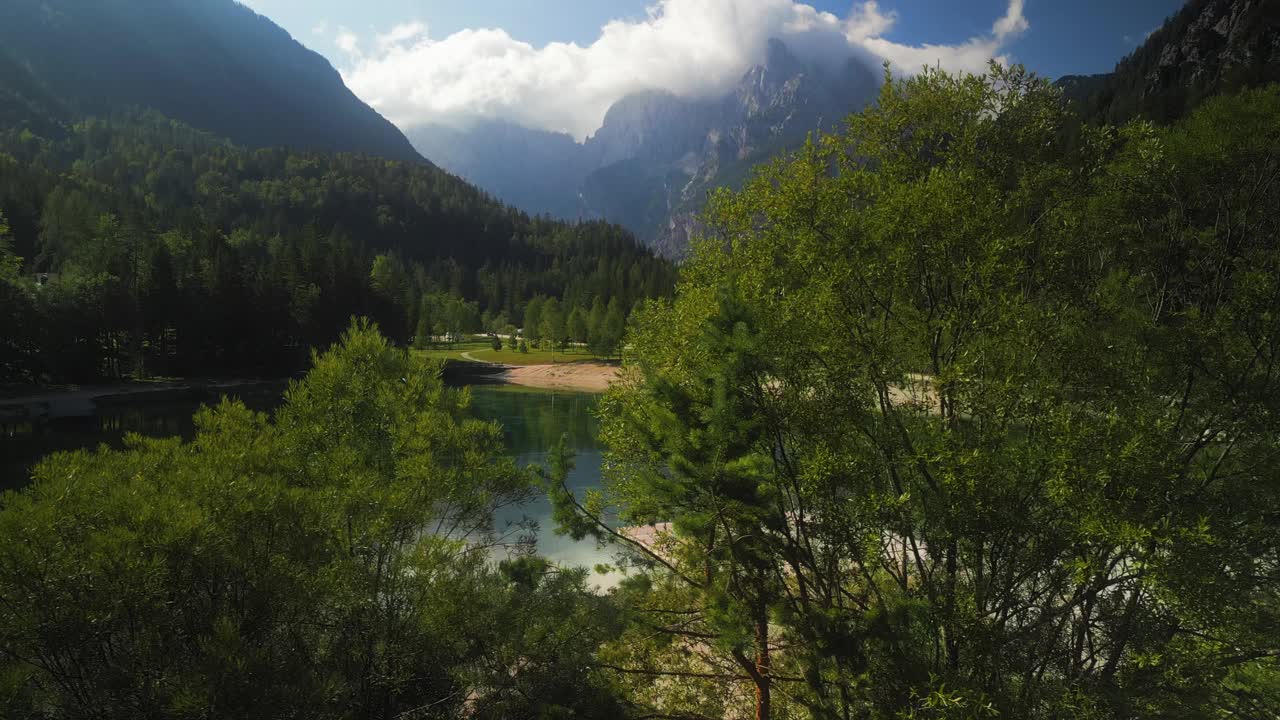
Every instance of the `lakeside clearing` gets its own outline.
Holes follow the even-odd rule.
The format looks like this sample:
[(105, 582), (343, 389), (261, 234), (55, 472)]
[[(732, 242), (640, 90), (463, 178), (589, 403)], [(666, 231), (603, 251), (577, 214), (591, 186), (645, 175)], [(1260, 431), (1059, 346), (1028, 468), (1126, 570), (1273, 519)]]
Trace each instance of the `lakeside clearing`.
[(414, 352), (432, 359), (489, 363), (513, 366), (544, 365), (564, 363), (593, 362), (607, 364), (617, 360), (592, 353), (583, 347), (570, 347), (565, 351), (531, 348), (526, 352), (510, 349), (504, 344), (503, 349), (495, 351), (488, 339), (461, 342), (448, 346), (414, 350)]
[(530, 348), (527, 353), (504, 348), (496, 352), (488, 341), (474, 341), (454, 344), (451, 348), (437, 348), (414, 351), (427, 357), (452, 363), (457, 367), (464, 367), (468, 364), (490, 367), (498, 371), (486, 374), (490, 380), (525, 387), (599, 393), (605, 391), (617, 379), (620, 368), (617, 361), (593, 354), (582, 348), (571, 348), (564, 352)]
[[(142, 381), (56, 386), (28, 386), (10, 385), (0, 388), (0, 420), (15, 421), (37, 417), (81, 416), (98, 403), (123, 403), (140, 400), (152, 402), (196, 397), (215, 402), (221, 395), (247, 389), (285, 384), (286, 380), (240, 379), (191, 379), (170, 378)], [(482, 373), (488, 381), (534, 388), (603, 393), (617, 377), (620, 370), (618, 363), (580, 349), (571, 349), (566, 352), (530, 349), (528, 353), (506, 350), (494, 351), (488, 342), (455, 343), (454, 347), (412, 351), (430, 358), (448, 362), (456, 367), (476, 366), (491, 371)]]

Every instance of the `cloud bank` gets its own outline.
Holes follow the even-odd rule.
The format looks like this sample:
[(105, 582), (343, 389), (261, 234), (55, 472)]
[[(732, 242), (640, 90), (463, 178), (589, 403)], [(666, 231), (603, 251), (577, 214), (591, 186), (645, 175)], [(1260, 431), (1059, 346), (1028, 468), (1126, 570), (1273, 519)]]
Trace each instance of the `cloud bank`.
[(953, 70), (982, 71), (990, 59), (1008, 61), (1003, 48), (1028, 27), (1023, 11), (1024, 0), (1010, 0), (1006, 14), (994, 20), (990, 32), (956, 45), (907, 45), (885, 39), (897, 17), (882, 11), (874, 0), (856, 3), (847, 17), (841, 18), (796, 0), (657, 0), (642, 20), (609, 22), (593, 44), (551, 43), (539, 49), (498, 29), (469, 29), (435, 40), (424, 23), (412, 22), (394, 27), (364, 47), (351, 32), (341, 28), (335, 42), (349, 57), (342, 78), (355, 93), (404, 130), (432, 122), (462, 126), (478, 119), (502, 118), (528, 127), (569, 133), (580, 141), (598, 129), (608, 108), (625, 95), (642, 90), (666, 90), (685, 97), (705, 97), (726, 92), (748, 68), (762, 60), (770, 38), (780, 38), (798, 53), (815, 58), (859, 58), (876, 65), (887, 60), (897, 73), (911, 73), (932, 64)]

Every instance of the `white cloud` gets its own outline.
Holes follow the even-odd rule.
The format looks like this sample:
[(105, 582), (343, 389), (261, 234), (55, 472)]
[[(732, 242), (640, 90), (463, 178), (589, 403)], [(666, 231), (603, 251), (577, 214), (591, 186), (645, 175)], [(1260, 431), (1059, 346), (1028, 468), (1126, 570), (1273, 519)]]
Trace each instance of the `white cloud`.
[(982, 71), (991, 58), (1006, 60), (1002, 49), (1028, 27), (1021, 0), (1010, 0), (1006, 14), (995, 20), (990, 33), (955, 45), (907, 45), (885, 39), (897, 17), (883, 12), (874, 0), (856, 3), (847, 17), (841, 18), (796, 0), (657, 0), (642, 20), (608, 22), (596, 41), (584, 47), (573, 43), (551, 43), (539, 49), (498, 29), (471, 29), (433, 40), (422, 23), (405, 23), (375, 38), (375, 53), (362, 55), (356, 36), (342, 27), (335, 42), (352, 59), (342, 76), (354, 92), (404, 129), (431, 122), (461, 125), (479, 118), (502, 118), (531, 127), (568, 132), (581, 140), (598, 128), (608, 108), (621, 97), (638, 90), (664, 89), (686, 97), (702, 97), (725, 91), (751, 66), (762, 59), (770, 37), (784, 40), (795, 52), (815, 57), (860, 57), (874, 65), (887, 60), (898, 73), (911, 73), (934, 63), (953, 70)]
[(875, 0), (869, 0), (860, 6), (855, 5), (846, 23), (847, 30), (846, 35), (850, 42), (860, 42), (868, 38), (881, 36), (890, 30), (896, 21), (896, 16), (893, 12), (887, 15), (881, 13), (878, 4)]
[(311, 32), (316, 35), (325, 35), (328, 31), (328, 23), (326, 20), (322, 20), (312, 27)]
[(363, 62), (362, 55), (359, 48), (359, 41), (357, 36), (347, 28), (343, 27), (339, 27), (335, 40), (335, 45), (346, 54), (354, 58), (358, 61)]
[(995, 37), (999, 40), (1020, 34), (1029, 28), (1029, 24), (1024, 15), (1024, 0), (1011, 0), (1006, 14), (995, 23), (992, 30)]
[(883, 59), (889, 61), (897, 73), (912, 73), (925, 66), (938, 66), (955, 71), (981, 72), (992, 59), (1008, 64), (1011, 59), (1001, 51), (1010, 42), (1030, 28), (1024, 14), (1024, 0), (1010, 0), (1005, 15), (996, 20), (989, 35), (972, 38), (958, 45), (938, 45), (926, 44), (914, 46), (895, 43), (874, 35), (861, 39), (861, 45)]
[(396, 25), (389, 33), (376, 35), (376, 43), (380, 51), (385, 52), (426, 35), (427, 31), (427, 25), (417, 21)]

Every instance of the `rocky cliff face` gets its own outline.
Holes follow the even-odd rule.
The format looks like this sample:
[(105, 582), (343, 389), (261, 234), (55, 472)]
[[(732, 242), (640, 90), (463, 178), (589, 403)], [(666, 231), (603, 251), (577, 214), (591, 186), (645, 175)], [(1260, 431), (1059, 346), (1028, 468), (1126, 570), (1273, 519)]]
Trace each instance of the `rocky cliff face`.
[(835, 130), (851, 112), (860, 111), (874, 98), (879, 80), (869, 68), (853, 60), (836, 67), (802, 62), (782, 42), (772, 41), (766, 62), (750, 69), (731, 93), (719, 101), (718, 121), (707, 128), (701, 139), (701, 146), (669, 173), (661, 200), (667, 211), (642, 238), (665, 254), (678, 257), (686, 250), (690, 237), (699, 231), (695, 216), (711, 190), (721, 186), (738, 187), (749, 177), (754, 166), (800, 146), (810, 134)]
[(779, 41), (771, 42), (764, 62), (748, 70), (732, 90), (720, 98), (692, 100), (661, 91), (638, 93), (622, 99), (608, 111), (600, 129), (583, 144), (566, 145), (564, 135), (522, 129), (518, 132), (485, 123), (463, 132), (426, 127), (410, 134), (422, 154), (523, 209), (565, 217), (604, 218), (627, 226), (644, 241), (670, 255), (680, 255), (686, 248), (693, 217), (709, 190), (722, 185), (738, 186), (749, 174), (752, 166), (800, 145), (810, 132), (835, 128), (850, 113), (861, 109), (874, 97), (879, 78), (868, 68), (853, 60), (835, 68), (804, 62)]
[(596, 169), (627, 160), (638, 159), (662, 163), (675, 162), (697, 147), (709, 128), (719, 122), (717, 108), (711, 103), (686, 100), (667, 92), (655, 91), (631, 95), (615, 103), (608, 111), (600, 129), (585, 144), (585, 154)]
[(1148, 72), (1146, 78), (1152, 90), (1169, 78), (1183, 79), (1197, 85), (1217, 82), (1232, 74), (1272, 64), (1280, 59), (1280, 6), (1272, 0), (1208, 0), (1204, 2), (1188, 4), (1190, 22), (1183, 32), (1169, 38), (1161, 49), (1155, 70)]
[(1265, 83), (1280, 81), (1280, 3), (1276, 0), (1191, 0), (1133, 53), (1121, 61), (1111, 75), (1089, 78), (1075, 76), (1059, 79), (1069, 98), (1077, 101), (1090, 119), (1118, 123), (1140, 116), (1162, 123), (1180, 118), (1207, 97)]

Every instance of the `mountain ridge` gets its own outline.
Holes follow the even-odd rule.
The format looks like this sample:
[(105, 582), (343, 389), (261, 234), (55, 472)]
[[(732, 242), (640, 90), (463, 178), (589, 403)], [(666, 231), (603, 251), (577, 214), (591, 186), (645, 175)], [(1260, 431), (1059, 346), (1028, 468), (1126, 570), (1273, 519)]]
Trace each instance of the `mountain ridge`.
[(755, 163), (797, 146), (813, 131), (827, 130), (874, 97), (878, 82), (870, 69), (853, 60), (835, 68), (801, 60), (781, 40), (771, 40), (764, 61), (746, 70), (736, 85), (715, 98), (687, 99), (666, 91), (651, 90), (629, 94), (610, 106), (599, 129), (580, 144), (565, 134), (530, 129), (495, 119), (460, 130), (436, 125), (410, 130), (408, 135), (419, 151), (446, 169), (495, 193), (500, 199), (526, 210), (568, 219), (607, 219), (629, 228), (646, 243), (667, 255), (680, 256), (688, 244), (676, 221), (698, 209), (709, 190), (721, 184), (737, 185)]
[(9, 70), (0, 69), (8, 97), (30, 95), (17, 89), (17, 84), (29, 86), (12, 68), (16, 66), (37, 82), (45, 95), (62, 99), (63, 119), (104, 114), (131, 106), (148, 108), (248, 147), (282, 146), (326, 152), (353, 152), (406, 161), (423, 161), (401, 131), (354, 95), (326, 59), (304, 46), (270, 20), (234, 0), (97, 0), (91, 4), (72, 0), (8, 0), (0, 8), (0, 43), (9, 57)]
[[(736, 85), (717, 99), (688, 99), (658, 90), (625, 96), (609, 109), (600, 129), (580, 144), (568, 136), (523, 128), (493, 133), (500, 120), (466, 130), (416, 129), (408, 133), (417, 148), (433, 160), (447, 135), (449, 148), (437, 156), (443, 167), (482, 186), (513, 205), (563, 218), (605, 218), (628, 227), (647, 244), (670, 256), (681, 256), (696, 228), (695, 217), (708, 191), (719, 186), (737, 187), (757, 163), (797, 147), (809, 132), (829, 129), (873, 99), (880, 79), (871, 69), (850, 63), (833, 72), (800, 60), (783, 42), (774, 39), (761, 63), (748, 68)], [(1178, 119), (1207, 97), (1280, 80), (1280, 3), (1275, 0), (1190, 0), (1108, 74), (1063, 76), (1055, 82), (1086, 120), (1119, 124), (1140, 117), (1163, 124)], [(458, 157), (459, 148), (485, 148), (479, 155)], [(510, 172), (510, 162), (540, 169)], [(541, 163), (521, 161), (537, 157)]]
[(1076, 103), (1083, 115), (1090, 120), (1118, 124), (1138, 117), (1164, 124), (1181, 118), (1206, 98), (1280, 80), (1280, 3), (1273, 0), (1190, 0), (1147, 38), (1142, 45), (1118, 62), (1113, 72), (1094, 76), (1070, 75), (1056, 80), (1068, 99)]

